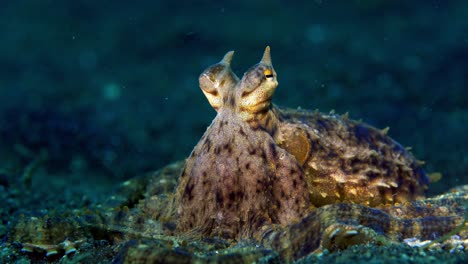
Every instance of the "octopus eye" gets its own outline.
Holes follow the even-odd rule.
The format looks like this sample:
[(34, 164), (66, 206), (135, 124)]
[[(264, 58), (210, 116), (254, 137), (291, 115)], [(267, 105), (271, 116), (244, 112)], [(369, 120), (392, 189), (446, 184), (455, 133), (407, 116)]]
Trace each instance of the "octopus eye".
[(271, 78), (273, 78), (273, 73), (270, 69), (266, 69), (265, 71), (264, 69), (264, 73), (263, 71), (265, 77), (268, 79)]

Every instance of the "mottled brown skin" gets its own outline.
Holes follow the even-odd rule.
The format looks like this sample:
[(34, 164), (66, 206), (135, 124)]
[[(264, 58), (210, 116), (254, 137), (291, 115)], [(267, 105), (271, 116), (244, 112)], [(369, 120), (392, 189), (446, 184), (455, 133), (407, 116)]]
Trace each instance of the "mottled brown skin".
[[(343, 202), (358, 203), (375, 207), (379, 205), (401, 203), (423, 198), (428, 184), (427, 177), (416, 159), (399, 144), (386, 135), (387, 129), (379, 130), (366, 124), (333, 114), (326, 115), (322, 113), (290, 110), (282, 110), (277, 112), (280, 119), (280, 137), (276, 140), (282, 148), (294, 150), (296, 145), (301, 145), (304, 150), (300, 153), (304, 171), (307, 179), (312, 203), (317, 207), (332, 203)], [(301, 135), (294, 138), (294, 134)]]
[(459, 235), (466, 238), (466, 222), (464, 205), (468, 198), (468, 186), (463, 186), (445, 194), (423, 200), (415, 201), (398, 206), (387, 206), (377, 209), (357, 204), (341, 203), (324, 206), (313, 211), (299, 223), (291, 225), (283, 229), (265, 232), (262, 241), (264, 245), (277, 249), (285, 259), (297, 259), (313, 252), (317, 252), (326, 249), (333, 251), (346, 248), (358, 244), (373, 243), (383, 245), (400, 242), (407, 238), (417, 238), (421, 240), (431, 240), (438, 239), (456, 228), (465, 225), (464, 231), (459, 230)]
[[(200, 77), (201, 87), (214, 107), (218, 112), (217, 116), (193, 151), (183, 171), (177, 193), (179, 201), (179, 219), (178, 228), (181, 232), (195, 229), (206, 235), (215, 235), (228, 238), (251, 237), (252, 233), (265, 225), (276, 223), (285, 225), (299, 220), (310, 209), (310, 201), (306, 182), (301, 167), (287, 151), (279, 147), (266, 129), (258, 124), (255, 128), (241, 117), (240, 101), (246, 104), (245, 107), (256, 108), (248, 105), (252, 97), (268, 96), (268, 92), (263, 93), (249, 83), (249, 77), (257, 78), (258, 71), (255, 67), (238, 83), (227, 62), (233, 54), (229, 52), (222, 62), (209, 68)], [(219, 81), (218, 89), (209, 89), (217, 86)], [(211, 96), (220, 100), (211, 100)], [(257, 67), (268, 67), (261, 64)]]
[(356, 203), (373, 206), (399, 203), (423, 197), (427, 186), (427, 178), (414, 157), (382, 131), (365, 124), (332, 114), (311, 113), (306, 111), (284, 110), (271, 104), (271, 98), (278, 84), (276, 73), (271, 63), (270, 53), (267, 47), (261, 62), (249, 69), (240, 81), (230, 68), (233, 52), (227, 53), (221, 62), (208, 68), (200, 75), (200, 87), (217, 113), (215, 118), (188, 159), (180, 179), (176, 194), (179, 220), (177, 228), (180, 232), (194, 230), (206, 235), (237, 239), (248, 238), (275, 223), (284, 226), (297, 222), (315, 207), (340, 202)]

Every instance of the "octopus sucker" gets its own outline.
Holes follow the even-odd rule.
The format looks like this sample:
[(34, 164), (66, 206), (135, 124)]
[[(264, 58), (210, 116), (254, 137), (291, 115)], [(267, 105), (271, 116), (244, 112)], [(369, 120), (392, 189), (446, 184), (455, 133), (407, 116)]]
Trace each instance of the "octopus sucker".
[(384, 245), (430, 240), (430, 245), (456, 243), (446, 235), (455, 235), (465, 242), (468, 238), (466, 208), (468, 201), (468, 186), (461, 186), (445, 194), (430, 198), (425, 197), (429, 181), (420, 161), (388, 135), (388, 128), (380, 129), (332, 111), (326, 114), (315, 111), (277, 107), (272, 101), (278, 85), (278, 76), (273, 66), (269, 46), (260, 60), (239, 78), (231, 68), (234, 52), (230, 51), (217, 63), (207, 68), (199, 77), (199, 86), (217, 115), (187, 159), (167, 166), (153, 173), (127, 181), (102, 204), (96, 208), (79, 214), (75, 212), (51, 213), (40, 216), (24, 216), (11, 223), (7, 243), (21, 254), (34, 257), (73, 256), (89, 252), (89, 260), (100, 256), (113, 263), (158, 262), (213, 262), (230, 261), (244, 263), (269, 260), (290, 262), (321, 252), (343, 250), (353, 245), (370, 243)]

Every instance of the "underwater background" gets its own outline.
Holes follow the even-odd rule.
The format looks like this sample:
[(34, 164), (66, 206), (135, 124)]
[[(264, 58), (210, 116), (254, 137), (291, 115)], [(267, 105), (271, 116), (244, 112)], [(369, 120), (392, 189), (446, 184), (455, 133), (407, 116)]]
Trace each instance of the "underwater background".
[(273, 64), (278, 74), (279, 86), (272, 101), (279, 106), (345, 113), (379, 128), (390, 127), (389, 135), (404, 146), (410, 146), (415, 156), (425, 162), (425, 171), (442, 173), (442, 179), (430, 185), (428, 195), (438, 194), (458, 185), (468, 184), (468, 71), (468, 1), (406, 1), (360, 0), (340, 1), (326, 0), (304, 1), (134, 1), (3, 1), (0, 5), (0, 142), (0, 244), (7, 232), (7, 225), (15, 215), (61, 208), (79, 207), (95, 203), (111, 193), (116, 185), (126, 180), (187, 157), (216, 114), (198, 87), (198, 75), (208, 66), (220, 60), (227, 50), (235, 50), (233, 69), (240, 76), (252, 65), (259, 61), (266, 45), (271, 47)]

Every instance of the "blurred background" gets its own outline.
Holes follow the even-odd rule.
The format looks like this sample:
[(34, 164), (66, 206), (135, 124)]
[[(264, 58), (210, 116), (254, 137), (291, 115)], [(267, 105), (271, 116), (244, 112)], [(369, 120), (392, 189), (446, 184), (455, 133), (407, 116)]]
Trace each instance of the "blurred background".
[[(416, 158), (426, 161), (425, 169), (429, 172), (440, 172), (443, 178), (430, 186), (430, 195), (445, 191), (451, 187), (468, 183), (468, 90), (468, 1), (400, 1), (366, 0), (335, 1), (329, 0), (301, 1), (192, 1), (188, 4), (181, 1), (42, 1), (2, 1), (0, 9), (0, 190), (5, 206), (0, 213), (9, 214), (21, 208), (52, 207), (51, 201), (82, 204), (98, 200), (120, 182), (187, 157), (215, 115), (198, 86), (198, 76), (205, 68), (221, 59), (226, 51), (235, 50), (233, 69), (240, 76), (251, 66), (259, 61), (266, 45), (271, 45), (273, 61), (280, 83), (274, 98), (276, 105), (342, 113), (349, 112), (350, 118), (363, 120), (379, 128), (390, 127), (389, 135), (405, 146), (411, 146)], [(19, 186), (26, 186), (30, 199), (24, 202), (24, 192)], [(81, 197), (76, 203), (71, 197)]]

